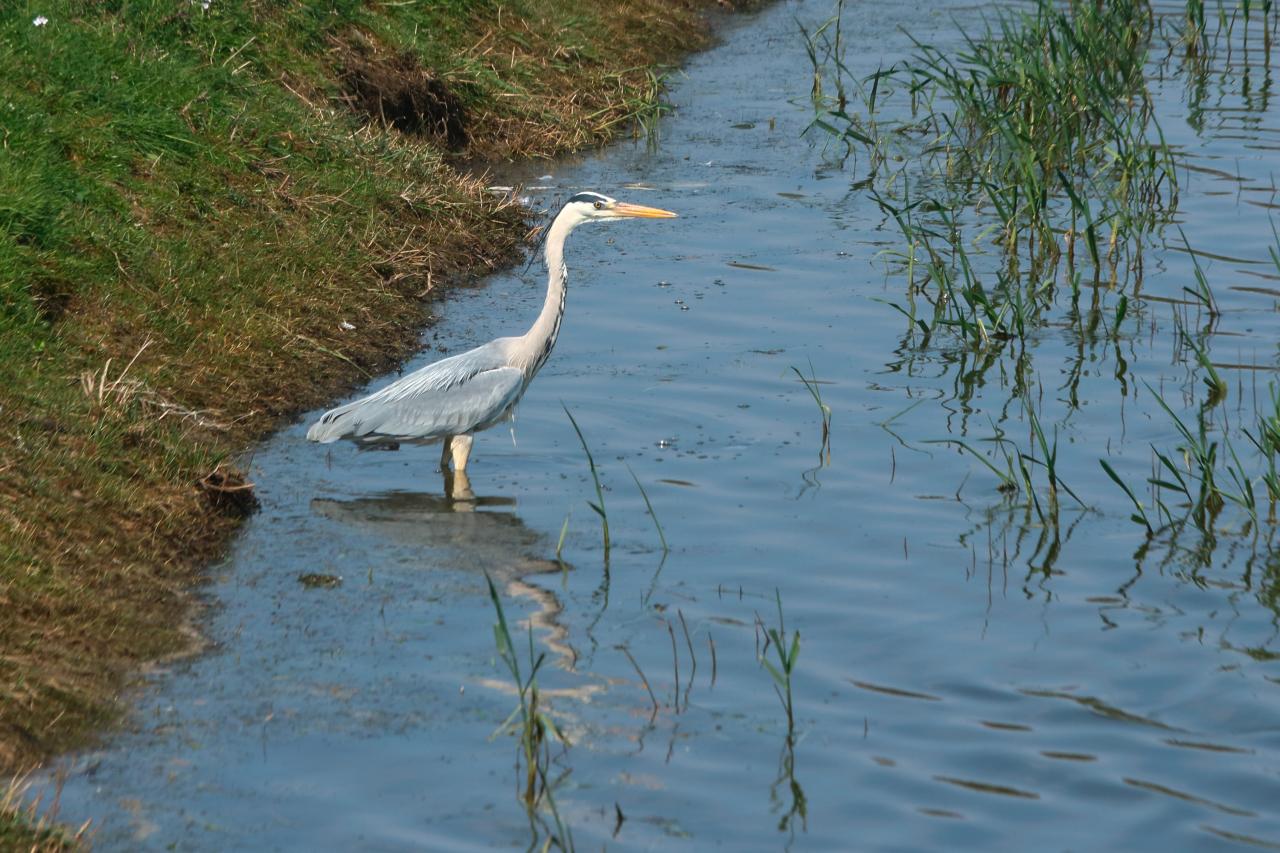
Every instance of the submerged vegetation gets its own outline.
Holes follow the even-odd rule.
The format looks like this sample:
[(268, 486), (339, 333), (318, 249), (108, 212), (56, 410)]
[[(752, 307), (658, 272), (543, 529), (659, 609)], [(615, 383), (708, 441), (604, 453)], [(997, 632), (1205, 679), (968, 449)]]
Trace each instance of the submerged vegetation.
[[(778, 627), (767, 627), (757, 613), (756, 622), (757, 628), (763, 631), (765, 638), (764, 648), (758, 653), (758, 658), (773, 680), (775, 690), (786, 714), (788, 738), (795, 738), (795, 721), (792, 682), (800, 650), (800, 631), (787, 632), (785, 622), (780, 591), (774, 590), (778, 617)], [(774, 655), (777, 659), (776, 665), (769, 660), (769, 648), (774, 649)]]
[(605, 505), (604, 492), (595, 461), (582, 432), (572, 414), (566, 406), (564, 410), (578, 438), (586, 457), (595, 490), (596, 498), (595, 502), (588, 501), (588, 505), (597, 515), (601, 522), (601, 533), (604, 558), (607, 567), (611, 545), (609, 530), (608, 514)]
[[(1145, 2), (1059, 4), (1040, 0), (1028, 11), (1001, 11), (985, 33), (965, 37), (968, 51), (954, 56), (916, 40), (912, 58), (863, 80), (851, 79), (841, 57), (838, 29), (833, 40), (824, 40), (831, 24), (811, 37), (811, 60), (826, 56), (834, 67), (835, 97), (817, 93), (814, 127), (836, 135), (848, 157), (867, 168), (869, 189), (903, 234), (907, 247), (891, 254), (907, 275), (906, 306), (893, 303), (926, 338), (942, 327), (975, 345), (1032, 335), (1064, 282), (1077, 300), (1087, 270), (1094, 284), (1140, 286), (1146, 238), (1177, 209), (1176, 169), (1153, 113), (1143, 73), (1151, 38), (1151, 11)], [(898, 99), (906, 99), (905, 117), (890, 120), (883, 114)], [(857, 92), (862, 110), (851, 110), (849, 88)], [(989, 263), (974, 254), (998, 256)]]
[[(607, 578), (612, 542), (609, 525), (609, 517), (605, 502), (605, 488), (602, 483), (599, 467), (574, 416), (567, 406), (563, 406), (566, 415), (582, 448), (594, 488), (595, 501), (588, 500), (587, 504), (600, 520), (601, 526), (601, 539), (604, 565)], [(628, 465), (628, 470), (645, 506), (646, 513), (650, 518), (660, 542), (663, 555), (669, 553), (670, 548), (661, 524), (655, 511), (646, 489), (637, 476)], [(568, 530), (569, 515), (567, 514), (561, 530), (557, 550), (557, 560), (563, 549), (564, 540)]]
[[(1186, 77), (1189, 123), (1203, 122), (1204, 76), (1235, 48), (1245, 55), (1245, 95), (1251, 43), (1268, 69), (1276, 20), (1271, 4), (1217, 4), (1216, 15), (1201, 2), (1187, 2), (1184, 15), (1138, 0), (1108, 3), (1037, 1), (992, 12), (981, 29), (963, 35), (963, 49), (951, 52), (913, 38), (910, 57), (868, 75), (856, 76), (845, 61), (841, 1), (830, 19), (804, 36), (813, 72), (811, 92), (815, 113), (807, 134), (821, 138), (876, 201), (902, 242), (880, 253), (903, 294), (881, 300), (907, 318), (903, 352), (948, 351), (975, 369), (960, 372), (959, 399), (965, 404), (993, 367), (1010, 385), (1011, 398), (990, 421), (994, 436), (976, 441), (968, 431), (940, 441), (973, 456), (997, 477), (1006, 505), (1027, 507), (1041, 532), (1040, 565), (1050, 569), (1060, 547), (1058, 493), (1069, 495), (1082, 510), (1097, 510), (1102, 495), (1078, 494), (1064, 483), (1057, 438), (1079, 406), (1080, 363), (1066, 375), (1061, 420), (1044, 420), (1043, 389), (1035, 363), (1036, 343), (1062, 329), (1077, 341), (1081, 355), (1100, 344), (1112, 350), (1119, 391), (1129, 397), (1144, 388), (1173, 436), (1169, 446), (1151, 445), (1151, 473), (1141, 485), (1113, 459), (1099, 459), (1105, 476), (1121, 489), (1146, 537), (1174, 545), (1185, 528), (1197, 530), (1211, 547), (1195, 549), (1206, 560), (1223, 528), (1245, 532), (1275, 522), (1277, 442), (1273, 430), (1277, 384), (1253, 395), (1256, 412), (1229, 420), (1223, 406), (1232, 388), (1211, 351), (1223, 312), (1199, 250), (1176, 223), (1184, 193), (1178, 177), (1193, 170), (1183, 152), (1168, 143), (1151, 94), (1153, 80), (1174, 74)], [(1122, 353), (1142, 327), (1165, 332), (1176, 360), (1194, 377), (1183, 390), (1184, 408), (1141, 378)], [(1151, 286), (1148, 268), (1164, 268), (1175, 251), (1188, 263), (1188, 277), (1171, 295)], [(1020, 411), (1027, 439), (1015, 442), (1006, 420)], [(1228, 505), (1243, 513), (1244, 521), (1229, 524), (1220, 513)], [(1039, 492), (1033, 485), (1037, 469), (1047, 481)], [(1272, 246), (1271, 261), (1280, 272), (1280, 257)]]
[(556, 779), (549, 778), (553, 762), (551, 739), (557, 740), (566, 751), (570, 746), (568, 739), (552, 718), (543, 710), (537, 677), (546, 657), (545, 651), (535, 653), (532, 626), (528, 628), (527, 664), (522, 668), (498, 592), (491, 578), (485, 575), (489, 596), (497, 618), (493, 631), (498, 656), (510, 673), (514, 681), (518, 704), (499, 730), (512, 729), (520, 740), (516, 771), (521, 778), (517, 795), (526, 810), (534, 843), (543, 840), (542, 848), (547, 849), (553, 844), (562, 850), (570, 851), (574, 849), (571, 831), (562, 819), (554, 797), (554, 789), (568, 776), (568, 771)]
[(398, 3), (141, 2), (125, 4), (54, 0), (7, 5), (0, 18), (0, 412), (8, 424), (0, 439), (0, 767), (15, 770), (75, 742), (116, 713), (111, 700), (124, 675), (140, 662), (189, 647), (187, 585), (253, 503), (252, 486), (229, 463), (231, 455), (290, 415), (401, 359), (415, 347), (435, 290), (514, 260), (525, 232), (523, 211), (456, 165), (477, 158), (543, 157), (604, 140), (661, 109), (655, 66), (705, 41), (695, 7), (667, 0)]
[[(775, 811), (782, 811), (785, 805), (778, 791), (784, 787), (789, 797), (777, 827), (780, 832), (788, 831), (794, 836), (795, 818), (799, 817), (801, 828), (807, 828), (807, 799), (796, 774), (795, 750), (797, 738), (793, 690), (793, 677), (796, 671), (800, 648), (800, 634), (798, 630), (787, 633), (780, 590), (774, 590), (778, 621), (777, 627), (766, 626), (760, 616), (756, 613), (756, 629), (765, 635), (763, 646), (757, 653), (757, 658), (773, 680), (773, 686), (786, 714), (786, 733), (780, 754), (778, 775), (770, 789), (770, 800)], [(770, 661), (770, 648), (777, 661), (776, 665)]]

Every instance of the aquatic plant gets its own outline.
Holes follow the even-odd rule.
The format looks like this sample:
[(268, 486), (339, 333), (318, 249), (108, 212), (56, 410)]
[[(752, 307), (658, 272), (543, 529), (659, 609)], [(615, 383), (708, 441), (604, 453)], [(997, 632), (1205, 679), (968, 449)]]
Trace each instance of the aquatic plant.
[[(1153, 113), (1143, 74), (1152, 24), (1150, 6), (1138, 0), (1104, 4), (1037, 1), (1029, 11), (1002, 11), (982, 35), (965, 35), (965, 49), (952, 55), (916, 39), (912, 58), (854, 81), (836, 43), (825, 37), (836, 25), (830, 20), (806, 37), (811, 64), (837, 82), (834, 100), (815, 86), (815, 127), (850, 145), (858, 143), (870, 154), (869, 191), (902, 232), (907, 248), (884, 253), (907, 273), (907, 305), (888, 302), (928, 338), (940, 327), (952, 329), (967, 345), (986, 347), (1009, 339), (1024, 340), (1040, 324), (1039, 313), (1053, 301), (1059, 266), (1064, 263), (1076, 298), (1079, 293), (1076, 244), (1082, 240), (1097, 281), (1140, 277), (1145, 239), (1172, 215), (1178, 197), (1173, 160)], [(910, 117), (886, 121), (879, 113), (883, 102), (903, 93), (910, 99)], [(844, 103), (846, 80), (863, 97), (860, 112)], [(976, 264), (971, 255), (991, 251), (1004, 257), (1000, 264)], [(915, 300), (922, 297), (934, 306), (934, 318), (922, 317)], [(881, 168), (889, 158), (905, 163), (895, 172)]]
[(561, 568), (562, 572), (567, 572), (568, 566), (564, 561), (562, 556), (566, 538), (573, 509), (569, 509), (566, 513), (558, 538), (555, 553), (555, 557)]
[(1180, 228), (1179, 230), (1186, 248), (1192, 260), (1196, 284), (1195, 290), (1184, 287), (1183, 290), (1196, 298), (1211, 317), (1217, 317), (1220, 313), (1217, 304), (1202, 267), (1195, 252), (1191, 248)]
[(570, 745), (568, 738), (551, 717), (543, 711), (536, 677), (545, 660), (545, 652), (535, 653), (531, 626), (528, 631), (527, 668), (522, 668), (497, 590), (490, 576), (486, 573), (488, 592), (497, 617), (493, 630), (497, 653), (514, 679), (518, 704), (498, 731), (514, 728), (519, 740), (519, 759), (517, 767), (523, 767), (523, 783), (519, 786), (518, 795), (527, 812), (531, 831), (537, 839), (542, 818), (539, 809), (544, 806), (552, 819), (543, 848), (553, 844), (566, 851), (574, 850), (572, 834), (562, 819), (554, 798), (554, 789), (563, 778), (554, 781), (549, 778), (551, 762), (551, 735), (566, 748)]
[(1267, 406), (1255, 414), (1255, 426), (1252, 432), (1247, 428), (1243, 430), (1245, 435), (1256, 448), (1262, 457), (1265, 468), (1260, 477), (1266, 487), (1273, 515), (1277, 501), (1280, 500), (1280, 478), (1277, 474), (1277, 457), (1280, 453), (1280, 384), (1273, 382), (1268, 386)]
[(645, 489), (632, 469), (628, 466), (626, 466), (634, 481), (645, 503), (646, 509), (653, 522), (661, 542), (664, 555), (670, 550), (662, 528)]
[(1070, 218), (1088, 217), (1097, 262), (1098, 224), (1105, 222), (1110, 230), (1106, 258), (1114, 265), (1121, 244), (1151, 228), (1174, 198), (1174, 169), (1168, 147), (1161, 144), (1143, 74), (1151, 25), (1150, 6), (1137, 0), (1100, 4), (1076, 2), (1066, 6), (1046, 0), (1038, 0), (1031, 12), (1002, 12), (984, 35), (966, 38), (967, 51), (952, 58), (933, 46), (916, 42), (917, 53), (899, 72), (914, 87), (936, 87), (951, 110), (926, 117), (938, 141), (931, 143), (954, 177), (947, 180), (972, 202), (986, 202), (997, 214), (1005, 252), (1033, 260), (1058, 256), (1056, 189), (1068, 191)]
[[(1151, 447), (1156, 469), (1146, 481), (1152, 488), (1151, 506), (1160, 522), (1155, 522), (1132, 488), (1106, 460), (1098, 460), (1110, 479), (1123, 490), (1136, 510), (1130, 519), (1146, 528), (1149, 536), (1167, 527), (1180, 527), (1188, 523), (1208, 536), (1212, 537), (1214, 523), (1226, 503), (1230, 502), (1246, 512), (1253, 522), (1258, 521), (1258, 497), (1255, 483), (1262, 482), (1273, 518), (1280, 492), (1280, 479), (1277, 475), (1277, 456), (1280, 451), (1280, 384), (1272, 383), (1252, 429), (1245, 427), (1241, 431), (1258, 452), (1262, 470), (1256, 474), (1237, 451), (1226, 430), (1212, 421), (1215, 410), (1213, 383), (1206, 377), (1211, 397), (1197, 409), (1194, 427), (1176, 413), (1163, 394), (1147, 384), (1147, 390), (1170, 420), (1181, 440), (1172, 451)], [(1171, 505), (1163, 496), (1163, 492), (1171, 492), (1180, 503)], [(1223, 487), (1224, 477), (1230, 480), (1231, 488)], [(1175, 513), (1179, 506), (1186, 508), (1182, 516)]]
[[(1041, 523), (1047, 527), (1056, 527), (1059, 503), (1058, 492), (1062, 491), (1072, 498), (1082, 508), (1087, 508), (1086, 504), (1064, 480), (1058, 464), (1058, 438), (1056, 425), (1051, 437), (1045, 432), (1031, 395), (1025, 392), (1020, 396), (1029, 431), (1030, 449), (1024, 450), (991, 420), (993, 436), (982, 440), (993, 445), (1002, 456), (1004, 468), (999, 467), (990, 455), (981, 452), (965, 440), (952, 438), (933, 440), (925, 443), (949, 444), (967, 453), (980, 462), (1000, 480), (999, 491), (1009, 497), (1022, 493), (1025, 497), (1025, 506), (1034, 511)], [(1046, 503), (1042, 504), (1036, 488), (1035, 470), (1044, 470)]]
[(667, 88), (666, 74), (660, 74), (650, 69), (646, 69), (642, 91), (634, 98), (624, 101), (623, 107), (629, 114), (628, 118), (633, 122), (633, 136), (644, 138), (649, 144), (655, 144), (658, 139), (660, 120), (664, 115), (672, 111), (673, 107), (660, 98)]
[[(794, 837), (795, 825), (795, 818), (799, 817), (802, 828), (807, 830), (807, 798), (796, 773), (796, 758), (795, 754), (796, 738), (790, 732), (784, 740), (783, 746), (780, 752), (778, 773), (770, 789), (770, 801), (775, 812), (781, 812), (777, 828), (781, 832), (790, 832)], [(785, 788), (790, 801), (785, 803), (779, 792)]]
[(1273, 235), (1273, 244), (1268, 247), (1268, 251), (1271, 259), (1278, 273), (1280, 273), (1280, 234), (1277, 230), (1274, 219), (1270, 219), (1269, 222)]
[(819, 459), (822, 465), (830, 465), (830, 429), (832, 410), (823, 400), (814, 367), (810, 361), (810, 376), (806, 377), (795, 365), (790, 368), (797, 376), (811, 395), (820, 412), (822, 420)]
[[(793, 631), (789, 636), (786, 629), (780, 592), (775, 589), (775, 596), (778, 618), (778, 627), (766, 627), (758, 614), (756, 618), (758, 627), (763, 629), (766, 637), (764, 648), (759, 651), (759, 661), (773, 679), (775, 690), (786, 713), (788, 737), (794, 733), (795, 724), (792, 682), (800, 649), (800, 631)], [(776, 666), (768, 660), (769, 650), (772, 646), (777, 660)]]
[(1205, 17), (1205, 7), (1204, 0), (1186, 0), (1185, 24), (1182, 36), (1186, 51), (1188, 56), (1196, 56), (1208, 49), (1208, 41)]
[[(925, 443), (947, 444), (952, 445), (965, 452), (981, 463), (1001, 481), (997, 488), (1002, 494), (1010, 495), (1018, 493), (1023, 486), (1019, 474), (1019, 467), (1015, 460), (1019, 455), (1016, 445), (1005, 437), (1004, 433), (992, 421), (993, 437), (985, 440), (991, 442), (1002, 454), (1005, 467), (1002, 469), (996, 465), (988, 455), (981, 452), (971, 444), (961, 439), (942, 439), (926, 441)], [(1014, 449), (1010, 452), (1009, 446)]]
[(1228, 391), (1228, 386), (1212, 362), (1204, 345), (1197, 340), (1197, 336), (1189, 332), (1175, 313), (1175, 324), (1181, 344), (1191, 351), (1194, 356), (1195, 361), (1204, 371), (1203, 381), (1209, 392), (1204, 404), (1208, 407), (1215, 406), (1226, 398)]
[(615, 647), (624, 654), (635, 670), (641, 681), (649, 697), (652, 704), (652, 710), (649, 718), (651, 723), (656, 717), (660, 708), (659, 703), (645, 674), (627, 646), (623, 645), (619, 645)]
[(1135, 511), (1130, 517), (1134, 522), (1143, 525), (1149, 537), (1154, 533), (1154, 529), (1143, 505), (1138, 499), (1131, 488), (1105, 459), (1099, 459), (1100, 465), (1111, 480), (1121, 488), (1134, 506)]
[[(882, 299), (908, 321), (907, 347), (959, 344), (956, 358), (1010, 364), (1029, 433), (1029, 448), (993, 425), (994, 437), (943, 439), (996, 474), (1007, 500), (1019, 495), (1047, 528), (1055, 527), (1059, 493), (1086, 504), (1064, 481), (1055, 425), (1042, 422), (1025, 379), (1029, 338), (1060, 319), (1050, 316), (1062, 289), (1070, 292), (1067, 322), (1082, 342), (1096, 340), (1099, 330), (1114, 342), (1120, 388), (1129, 388), (1119, 347), (1134, 319), (1146, 316), (1151, 297), (1141, 291), (1145, 251), (1159, 242), (1179, 203), (1174, 156), (1156, 119), (1147, 80), (1164, 71), (1151, 49), (1176, 17), (1139, 0), (1102, 3), (1039, 1), (995, 13), (981, 32), (965, 34), (960, 50), (946, 50), (915, 38), (910, 58), (857, 80), (843, 60), (833, 19), (807, 34), (806, 51), (822, 84), (814, 87), (815, 118), (810, 127), (866, 154), (866, 189), (904, 240), (880, 255), (904, 281), (903, 297)], [(1229, 503), (1256, 520), (1264, 497), (1274, 509), (1280, 478), (1274, 472), (1278, 445), (1269, 431), (1269, 400), (1246, 429), (1235, 429), (1212, 413), (1228, 398), (1229, 384), (1209, 348), (1221, 310), (1199, 254), (1179, 228), (1173, 239), (1184, 248), (1191, 274), (1173, 313), (1175, 352), (1204, 383), (1198, 412), (1188, 417), (1155, 391), (1151, 393), (1178, 433), (1177, 448), (1154, 446), (1149, 498), (1108, 459), (1099, 460), (1106, 475), (1126, 494), (1132, 520), (1152, 536), (1169, 527), (1186, 525), (1211, 535), (1218, 513)], [(1272, 4), (1218, 5), (1216, 14), (1202, 2), (1188, 2), (1177, 38), (1203, 60), (1240, 21), (1246, 32), (1261, 10), (1269, 46)], [(1082, 359), (1068, 378), (1069, 405), (1075, 409)], [(1280, 232), (1273, 224), (1269, 260), (1280, 272)], [(965, 379), (959, 400), (967, 402), (971, 387)], [(1258, 458), (1244, 452), (1242, 433)]]
[[(1048, 492), (1051, 505), (1056, 510), (1057, 502), (1057, 494), (1060, 489), (1072, 497), (1083, 509), (1086, 505), (1062, 479), (1057, 466), (1057, 429), (1055, 425), (1052, 442), (1047, 439), (1034, 405), (1029, 399), (1024, 399), (1024, 409), (1030, 425), (1035, 443), (1042, 457), (1038, 459), (1033, 455), (1021, 454), (1022, 461), (1039, 465), (1045, 470), (1048, 481)], [(1030, 488), (1030, 476), (1024, 467), (1024, 475), (1034, 500), (1034, 493)], [(1044, 519), (1044, 515), (1039, 509), (1038, 501), (1036, 505), (1038, 514)]]
[(601, 521), (604, 557), (607, 564), (611, 546), (608, 517), (605, 505), (603, 490), (596, 464), (581, 429), (569, 409), (561, 404), (573, 427), (585, 454), (594, 485), (597, 499), (595, 502), (587, 501), (588, 505), (599, 517)]

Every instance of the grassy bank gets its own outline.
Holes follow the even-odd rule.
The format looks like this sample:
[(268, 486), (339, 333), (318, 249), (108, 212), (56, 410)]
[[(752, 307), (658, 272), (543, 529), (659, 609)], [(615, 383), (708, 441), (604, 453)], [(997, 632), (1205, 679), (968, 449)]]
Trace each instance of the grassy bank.
[(531, 0), (427, 3), (139, 0), (42, 0), (0, 12), (0, 455), (0, 766), (14, 771), (79, 742), (118, 712), (111, 698), (137, 664), (190, 646), (188, 589), (248, 506), (228, 458), (287, 417), (406, 357), (429, 313), (424, 298), (444, 285), (484, 273), (517, 257), (526, 227), (522, 213), (455, 167), (462, 159), (543, 156), (603, 141), (653, 109), (658, 87), (653, 69), (705, 41), (698, 3), (679, 0)]

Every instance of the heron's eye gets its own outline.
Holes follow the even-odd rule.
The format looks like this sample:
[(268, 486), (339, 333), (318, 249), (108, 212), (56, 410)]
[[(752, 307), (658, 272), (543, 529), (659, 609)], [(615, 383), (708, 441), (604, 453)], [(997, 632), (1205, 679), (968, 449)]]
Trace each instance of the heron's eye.
[(598, 201), (594, 202), (594, 208), (597, 210), (601, 210), (604, 206), (602, 202)]

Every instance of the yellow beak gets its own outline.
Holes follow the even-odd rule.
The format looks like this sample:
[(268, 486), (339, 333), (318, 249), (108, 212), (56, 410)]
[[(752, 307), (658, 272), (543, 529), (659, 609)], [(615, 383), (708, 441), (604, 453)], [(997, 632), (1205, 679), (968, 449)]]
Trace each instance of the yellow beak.
[(623, 216), (643, 218), (674, 218), (679, 215), (673, 212), (661, 209), (622, 202), (617, 202), (613, 208), (613, 212)]

